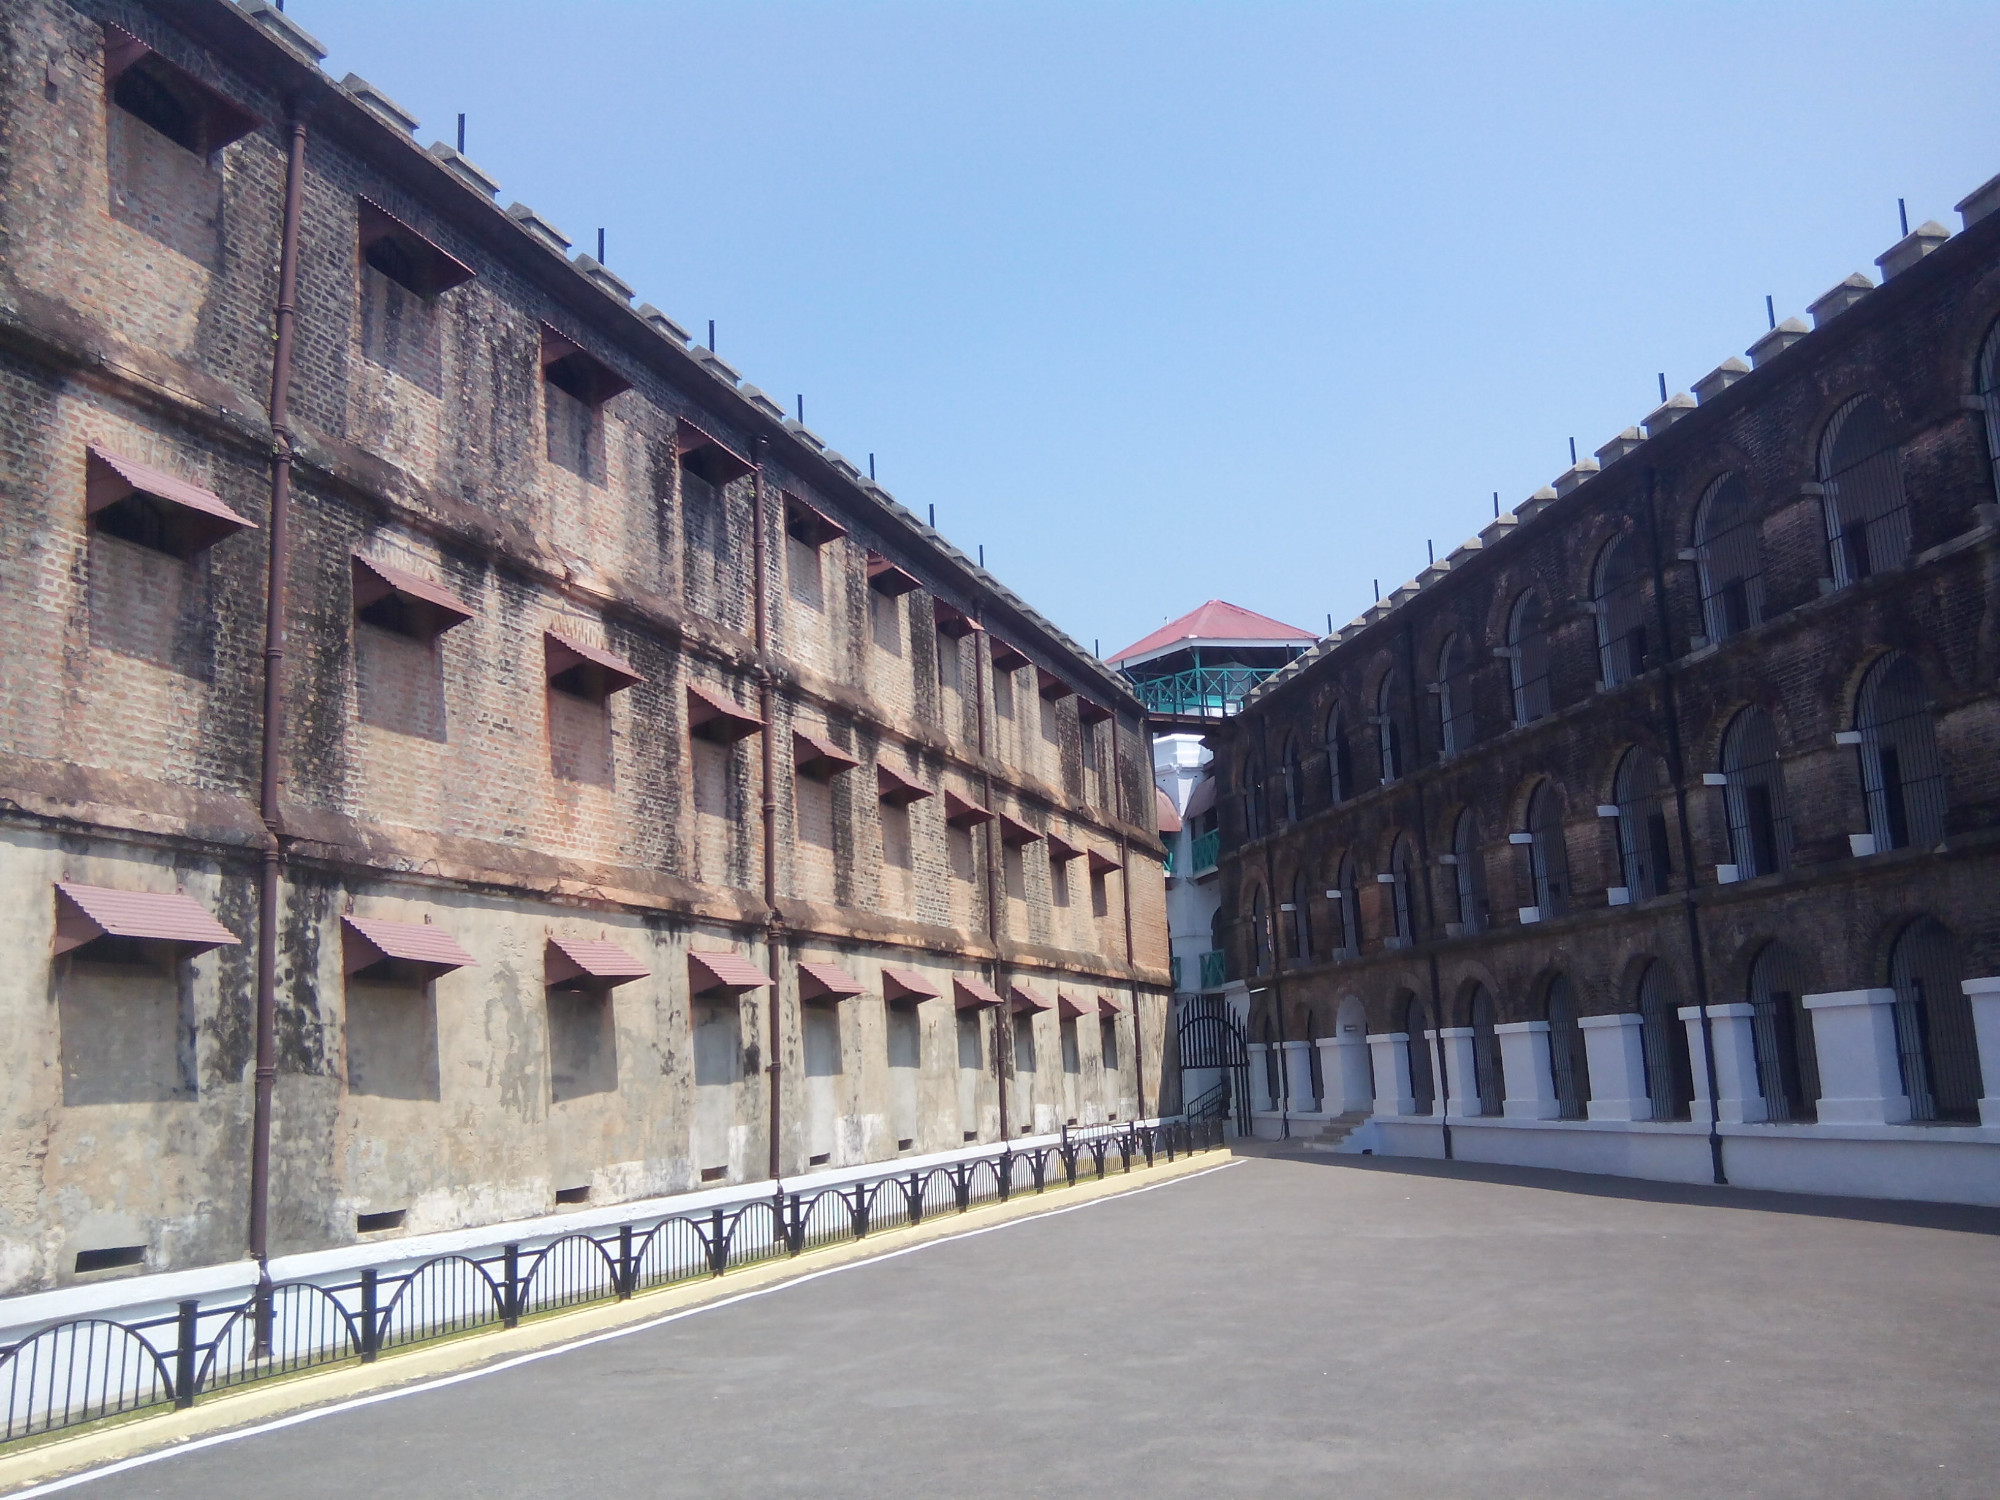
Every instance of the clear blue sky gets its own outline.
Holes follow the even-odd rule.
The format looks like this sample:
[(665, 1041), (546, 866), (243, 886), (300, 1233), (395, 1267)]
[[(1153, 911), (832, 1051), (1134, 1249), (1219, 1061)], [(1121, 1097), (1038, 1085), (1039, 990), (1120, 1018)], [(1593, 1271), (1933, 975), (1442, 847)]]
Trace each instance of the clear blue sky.
[(1085, 645), (1112, 651), (1207, 597), (1223, 597), (1318, 631), (1422, 567), (1428, 538), (1446, 550), (1557, 473), (1657, 405), (1657, 371), (1678, 391), (1761, 333), (1767, 292), (1783, 318), (1877, 256), (1897, 237), (1897, 207), (1959, 227), (1951, 205), (2000, 169), (2000, 4), (1519, 6), (1100, 3), (639, 3), (635, 0), (290, 0), (290, 14), (328, 46), (331, 73), (359, 72), (425, 120), (419, 140), (450, 139), (464, 110), (471, 158), (588, 249), (604, 225), (611, 267), (700, 338), (713, 317), (722, 355), (859, 463), (873, 450), (884, 486), (940, 528)]

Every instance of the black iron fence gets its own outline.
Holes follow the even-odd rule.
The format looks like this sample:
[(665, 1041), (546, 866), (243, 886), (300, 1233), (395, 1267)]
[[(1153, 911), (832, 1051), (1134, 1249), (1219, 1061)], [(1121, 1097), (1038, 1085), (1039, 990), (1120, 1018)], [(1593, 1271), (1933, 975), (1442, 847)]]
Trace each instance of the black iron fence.
[(0, 1350), (0, 1444), (161, 1408), (191, 1406), (204, 1395), (307, 1370), (376, 1359), (382, 1352), (456, 1336), (705, 1277), (995, 1203), (1222, 1146), (1220, 1121), (1176, 1119), (1066, 1129), (1059, 1141), (803, 1191), (617, 1226), (609, 1232), (574, 1232), (531, 1246), (511, 1242), (486, 1253), (444, 1255), (396, 1270), (365, 1269), (350, 1280), (281, 1282), (225, 1304), (183, 1300), (172, 1313), (130, 1321), (88, 1317), (52, 1324)]

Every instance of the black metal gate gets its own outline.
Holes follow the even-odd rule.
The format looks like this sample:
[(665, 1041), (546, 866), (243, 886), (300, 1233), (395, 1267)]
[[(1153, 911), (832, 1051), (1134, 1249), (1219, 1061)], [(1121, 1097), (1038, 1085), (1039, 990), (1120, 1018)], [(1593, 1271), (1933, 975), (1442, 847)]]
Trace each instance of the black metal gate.
[[(1182, 1078), (1183, 1111), (1190, 1119), (1219, 1118), (1232, 1121), (1240, 1135), (1250, 1132), (1250, 1098), (1246, 1039), (1223, 996), (1197, 995), (1183, 1000), (1176, 1042)], [(1193, 1098), (1187, 1094), (1188, 1075), (1209, 1070), (1219, 1071), (1220, 1081)]]

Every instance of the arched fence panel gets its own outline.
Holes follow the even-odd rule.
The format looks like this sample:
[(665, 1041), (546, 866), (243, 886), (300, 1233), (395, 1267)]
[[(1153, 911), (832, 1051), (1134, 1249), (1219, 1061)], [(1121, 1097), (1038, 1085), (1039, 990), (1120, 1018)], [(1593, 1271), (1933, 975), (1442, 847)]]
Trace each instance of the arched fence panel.
[(621, 1264), (597, 1239), (580, 1233), (562, 1236), (534, 1253), (520, 1282), (515, 1302), (516, 1317), (608, 1299), (620, 1295)]
[(48, 1327), (0, 1353), (0, 1440), (12, 1440), (173, 1403), (176, 1395), (174, 1376), (168, 1359), (136, 1328), (108, 1320), (81, 1319)]
[(262, 1379), (343, 1362), (363, 1355), (363, 1338), (360, 1320), (329, 1290), (310, 1283), (296, 1282), (274, 1286), (233, 1310), (209, 1344), (196, 1381), (196, 1389), (203, 1392), (225, 1389)]
[(507, 1306), (502, 1286), (483, 1264), (468, 1257), (453, 1255), (428, 1261), (404, 1277), (384, 1308), (376, 1348), (385, 1349), (455, 1335), (506, 1320)]

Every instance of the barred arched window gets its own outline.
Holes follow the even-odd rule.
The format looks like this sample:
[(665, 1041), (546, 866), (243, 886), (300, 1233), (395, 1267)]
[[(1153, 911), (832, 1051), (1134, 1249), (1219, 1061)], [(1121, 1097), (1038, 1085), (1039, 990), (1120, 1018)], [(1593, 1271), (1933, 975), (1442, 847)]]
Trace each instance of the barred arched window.
[(1759, 526), (1747, 489), (1739, 476), (1728, 474), (1716, 480), (1709, 488), (1699, 508), (1695, 531), (1706, 630), (1710, 641), (1722, 642), (1761, 622), (1764, 610), (1763, 565)]
[(1516, 726), (1525, 725), (1551, 713), (1550, 656), (1546, 628), (1546, 612), (1539, 593), (1531, 589), (1520, 595), (1510, 612), (1506, 652), (1510, 668)]
[(1354, 793), (1354, 780), (1351, 744), (1344, 719), (1338, 705), (1329, 712), (1326, 722), (1326, 739), (1331, 799), (1336, 805)]
[(1609, 687), (1632, 681), (1646, 669), (1647, 633), (1645, 614), (1645, 574), (1637, 545), (1624, 536), (1614, 537), (1600, 553), (1593, 582), (1593, 612), (1596, 619), (1602, 684)]
[(1243, 815), (1246, 839), (1254, 840), (1262, 837), (1266, 831), (1265, 820), (1265, 778), (1261, 762), (1253, 758), (1245, 762), (1241, 775), (1240, 786), (1243, 802)]
[(1795, 954), (1783, 944), (1772, 942), (1761, 949), (1750, 971), (1747, 998), (1752, 1008), (1751, 1029), (1760, 1089), (1772, 1122), (1814, 1121), (1820, 1088), (1810, 1013), (1803, 1008), (1804, 968)]
[(1301, 751), (1297, 735), (1287, 737), (1283, 755), (1283, 788), (1285, 821), (1288, 826), (1298, 822), (1302, 809), (1303, 780)]
[(1431, 1039), (1425, 1034), (1431, 1028), (1426, 1006), (1414, 993), (1406, 992), (1392, 1013), (1408, 1037), (1407, 1047), (1412, 1094), (1415, 1102), (1415, 1114), (1432, 1114), (1436, 1097), (1431, 1052)]
[(1574, 989), (1566, 975), (1558, 974), (1548, 982), (1545, 1000), (1552, 1075), (1560, 1119), (1585, 1119), (1590, 1092), (1587, 1058), (1582, 1030), (1577, 1023), (1577, 1003)]
[(1553, 783), (1546, 779), (1538, 784), (1530, 799), (1527, 822), (1529, 874), (1536, 906), (1544, 920), (1565, 915), (1569, 898), (1569, 873), (1560, 797)]
[(1637, 988), (1647, 1088), (1654, 1120), (1684, 1120), (1690, 1118), (1693, 1089), (1691, 1061), (1685, 1024), (1678, 1018), (1679, 1001), (1666, 966), (1657, 960), (1647, 962)]
[(1473, 742), (1471, 685), (1469, 680), (1470, 654), (1461, 635), (1454, 631), (1445, 640), (1438, 653), (1435, 679), (1429, 687), (1435, 706), (1440, 760), (1468, 749)]
[(1334, 889), (1338, 925), (1341, 938), (1341, 958), (1353, 958), (1359, 954), (1361, 943), (1358, 872), (1355, 860), (1350, 854), (1343, 857), (1338, 868)]
[(1271, 932), (1269, 906), (1265, 892), (1260, 886), (1253, 896), (1251, 910), (1251, 949), (1253, 973), (1260, 976), (1269, 972), (1271, 965)]
[(1905, 562), (1911, 547), (1911, 523), (1901, 475), (1900, 456), (1889, 429), (1886, 413), (1874, 396), (1861, 395), (1844, 405), (1829, 425), (1821, 444), (1820, 481), (1824, 490), (1824, 518), (1835, 586), (1843, 586)]
[(1984, 1086), (1970, 1002), (1963, 992), (1961, 963), (1952, 933), (1936, 920), (1924, 917), (1906, 926), (1891, 949), (1890, 978), (1896, 994), (1895, 1023), (1902, 1078), (1914, 1119), (1978, 1123)]
[(1400, 736), (1394, 713), (1395, 672), (1391, 669), (1383, 674), (1376, 691), (1376, 712), (1373, 720), (1377, 734), (1381, 784), (1390, 784), (1401, 774), (1402, 765)]
[(1483, 984), (1475, 987), (1469, 1002), (1469, 1022), (1473, 1033), (1474, 1083), (1478, 1113), (1483, 1116), (1500, 1116), (1504, 1111), (1504, 1077), (1501, 1055), (1495, 1027), (1495, 1006), (1491, 994)]
[(1989, 333), (1982, 349), (1977, 368), (1977, 392), (1983, 404), (1989, 455), (1996, 497), (2000, 497), (2000, 324), (1996, 324)]
[(1870, 824), (1878, 850), (1934, 846), (1944, 839), (1945, 795), (1944, 769), (1936, 747), (1933, 719), (1934, 708), (1919, 669), (1908, 657), (1892, 652), (1871, 665), (1858, 693), (1855, 726), (1859, 733), (1862, 776)]
[(1295, 875), (1292, 887), (1290, 922), (1293, 957), (1302, 963), (1311, 961), (1313, 949), (1309, 897), (1309, 884), (1305, 873), (1301, 871)]
[(1487, 923), (1487, 905), (1484, 877), (1484, 857), (1475, 813), (1469, 808), (1462, 810), (1453, 829), (1453, 869), (1458, 923), (1462, 934), (1468, 935), (1485, 930)]
[(1622, 756), (1614, 780), (1614, 800), (1618, 809), (1617, 825), (1623, 880), (1634, 902), (1666, 893), (1672, 864), (1666, 798), (1668, 783), (1665, 767), (1659, 756), (1647, 749), (1634, 746)]
[(1739, 711), (1724, 733), (1721, 763), (1730, 847), (1739, 878), (1747, 879), (1788, 869), (1792, 833), (1774, 726), (1764, 711), (1752, 706)]
[(1408, 834), (1398, 836), (1393, 846), (1390, 864), (1393, 921), (1399, 946), (1407, 946), (1414, 941), (1415, 911), (1415, 859), (1414, 846)]

